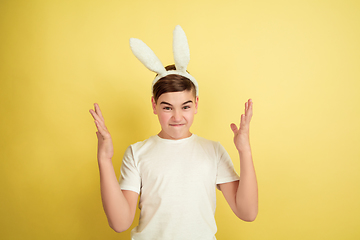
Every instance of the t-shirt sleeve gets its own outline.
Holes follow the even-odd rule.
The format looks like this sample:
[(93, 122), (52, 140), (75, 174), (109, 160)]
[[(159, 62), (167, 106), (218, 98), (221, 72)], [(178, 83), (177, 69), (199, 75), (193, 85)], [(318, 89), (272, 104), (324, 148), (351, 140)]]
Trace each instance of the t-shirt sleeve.
[(125, 151), (122, 163), (120, 170), (121, 174), (119, 178), (119, 184), (121, 189), (124, 190), (130, 190), (136, 192), (140, 194), (141, 183), (141, 179), (140, 174), (136, 165), (133, 153), (132, 148), (130, 145)]
[(216, 185), (219, 190), (220, 190), (219, 186), (217, 185), (220, 184), (235, 181), (240, 179), (234, 168), (233, 164), (229, 155), (223, 146), (218, 142), (217, 145), (217, 153), (218, 157), (217, 172)]

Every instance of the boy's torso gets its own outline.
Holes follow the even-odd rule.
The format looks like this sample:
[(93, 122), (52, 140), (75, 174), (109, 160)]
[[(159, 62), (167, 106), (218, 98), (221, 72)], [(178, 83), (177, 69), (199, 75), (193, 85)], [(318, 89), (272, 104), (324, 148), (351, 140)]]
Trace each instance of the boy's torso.
[(193, 135), (186, 139), (173, 141), (159, 138), (158, 136), (154, 136), (142, 142), (132, 145), (134, 159), (141, 177), (141, 195), (139, 205), (141, 211), (141, 215), (139, 225), (132, 233), (141, 232), (145, 236), (159, 230), (165, 236), (180, 236), (175, 239), (212, 239), (216, 231), (216, 226), (214, 215), (216, 204), (216, 174), (217, 168), (215, 142), (213, 142)]

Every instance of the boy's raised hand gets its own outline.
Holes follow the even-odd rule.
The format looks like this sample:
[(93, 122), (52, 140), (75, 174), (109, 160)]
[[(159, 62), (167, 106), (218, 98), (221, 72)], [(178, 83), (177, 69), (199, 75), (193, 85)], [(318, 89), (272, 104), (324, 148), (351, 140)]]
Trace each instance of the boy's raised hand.
[(242, 114), (241, 117), (240, 126), (238, 130), (237, 126), (233, 123), (231, 124), (231, 128), (234, 134), (234, 142), (236, 147), (238, 151), (248, 150), (250, 148), (249, 135), (249, 127), (251, 119), (253, 112), (253, 104), (251, 99), (249, 99), (245, 104), (245, 114)]
[(96, 102), (94, 105), (95, 111), (92, 109), (90, 109), (90, 112), (93, 117), (95, 121), (96, 126), (98, 130), (96, 133), (97, 134), (98, 142), (98, 157), (97, 155), (99, 162), (100, 160), (111, 159), (113, 156), (113, 145), (110, 133), (105, 125), (104, 119), (101, 112), (99, 105)]

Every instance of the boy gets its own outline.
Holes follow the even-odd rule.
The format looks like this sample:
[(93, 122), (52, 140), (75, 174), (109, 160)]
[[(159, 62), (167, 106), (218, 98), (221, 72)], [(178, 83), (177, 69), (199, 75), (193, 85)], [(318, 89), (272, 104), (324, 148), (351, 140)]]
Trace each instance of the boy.
[[(151, 70), (155, 69), (158, 74), (153, 83), (152, 109), (158, 117), (161, 128), (160, 133), (144, 141), (133, 144), (126, 149), (121, 167), (120, 188), (112, 165), (113, 147), (110, 134), (106, 127), (99, 106), (95, 103), (95, 111), (90, 110), (98, 130), (98, 159), (100, 174), (101, 193), (104, 209), (111, 227), (118, 233), (127, 230), (133, 222), (138, 197), (140, 193), (139, 209), (141, 209), (139, 225), (131, 231), (132, 239), (215, 239), (216, 225), (214, 217), (216, 201), (216, 187), (221, 190), (230, 207), (239, 218), (245, 221), (252, 221), (256, 218), (258, 209), (257, 184), (251, 153), (249, 138), (249, 125), (252, 115), (252, 99), (245, 103), (245, 114), (241, 115), (240, 129), (234, 124), (230, 124), (234, 134), (234, 142), (240, 156), (240, 180), (227, 153), (220, 143), (204, 139), (190, 132), (190, 128), (198, 107), (198, 88), (196, 80), (186, 71), (187, 61), (188, 56), (175, 57), (177, 50), (174, 48), (175, 66), (167, 66), (164, 72), (159, 66), (149, 66), (148, 62), (142, 58), (136, 50), (132, 49), (135, 55)], [(178, 26), (174, 33), (174, 45), (176, 45), (176, 38), (184, 40), (184, 33)], [(142, 44), (141, 51), (149, 51)]]

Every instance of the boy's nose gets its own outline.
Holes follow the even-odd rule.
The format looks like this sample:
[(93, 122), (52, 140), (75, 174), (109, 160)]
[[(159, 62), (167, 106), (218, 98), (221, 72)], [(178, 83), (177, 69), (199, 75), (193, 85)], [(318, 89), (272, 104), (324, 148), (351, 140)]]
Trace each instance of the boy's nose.
[(182, 120), (182, 116), (181, 112), (177, 111), (174, 111), (173, 118), (174, 121), (176, 122), (180, 122)]

